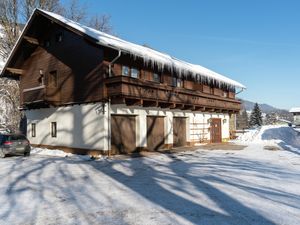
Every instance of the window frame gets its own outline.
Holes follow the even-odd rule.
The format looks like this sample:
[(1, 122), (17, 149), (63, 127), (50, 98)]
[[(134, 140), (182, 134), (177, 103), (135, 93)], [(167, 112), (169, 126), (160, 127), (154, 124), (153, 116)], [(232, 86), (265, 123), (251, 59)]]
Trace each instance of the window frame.
[[(153, 81), (159, 83), (161, 83), (161, 75), (158, 73), (153, 73)], [(157, 77), (159, 79), (154, 79)]]
[(60, 43), (63, 42), (63, 37), (64, 39), (63, 34), (63, 32), (60, 32), (55, 35), (55, 39), (56, 43)]
[[(134, 67), (133, 66), (130, 70), (130, 77), (135, 78), (137, 78), (137, 80), (140, 76), (140, 70)], [(136, 73), (136, 76), (133, 76), (133, 71), (137, 72)]]
[(36, 123), (31, 123), (31, 137), (36, 137)]
[(51, 137), (52, 137), (56, 138), (57, 136), (57, 122), (51, 122)]
[(223, 97), (228, 98), (229, 96), (229, 92), (228, 91), (224, 91), (223, 89)]
[[(58, 86), (58, 75), (57, 70), (53, 70), (49, 72), (48, 82), (48, 86), (53, 88), (57, 88)], [(54, 75), (56, 76), (53, 76)]]
[(183, 86), (183, 79), (176, 77), (172, 77), (172, 87), (177, 87), (182, 88)]
[(44, 47), (49, 48), (51, 46), (51, 42), (50, 39), (45, 39), (44, 42)]
[[(128, 76), (129, 78), (130, 74), (130, 67), (128, 66), (122, 65), (122, 71), (121, 72), (122, 76)], [(124, 72), (126, 68), (128, 70), (128, 74), (126, 75)]]

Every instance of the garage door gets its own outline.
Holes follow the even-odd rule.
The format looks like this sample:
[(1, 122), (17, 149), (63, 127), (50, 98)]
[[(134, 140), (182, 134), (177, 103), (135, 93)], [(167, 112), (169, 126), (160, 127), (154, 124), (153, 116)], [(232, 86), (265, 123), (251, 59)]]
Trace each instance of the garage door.
[(211, 142), (214, 143), (218, 143), (222, 142), (221, 125), (221, 119), (214, 118), (213, 120), (212, 118), (211, 127), (211, 133), (210, 131), (211, 137)]
[(113, 115), (111, 117), (111, 150), (115, 153), (128, 153), (132, 152), (136, 150), (136, 118), (135, 116)]
[(150, 150), (158, 150), (164, 147), (165, 136), (164, 131), (164, 117), (150, 116), (148, 116), (147, 119), (147, 148)]
[(173, 120), (173, 142), (174, 147), (178, 147), (185, 146), (186, 144), (186, 118), (182, 117), (174, 117)]

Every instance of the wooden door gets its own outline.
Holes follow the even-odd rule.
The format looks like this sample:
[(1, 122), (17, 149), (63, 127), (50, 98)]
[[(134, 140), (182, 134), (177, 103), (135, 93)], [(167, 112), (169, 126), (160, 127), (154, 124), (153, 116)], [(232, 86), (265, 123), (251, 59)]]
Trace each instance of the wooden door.
[(111, 118), (111, 150), (115, 153), (128, 153), (132, 152), (136, 150), (136, 117), (134, 116), (116, 115), (112, 115)]
[(150, 116), (148, 116), (147, 119), (147, 149), (152, 150), (158, 150), (163, 148), (164, 146), (165, 139), (164, 128), (164, 117)]
[(173, 120), (173, 145), (174, 147), (178, 147), (185, 146), (186, 144), (186, 118), (184, 117), (174, 117)]
[(222, 142), (222, 134), (221, 119), (215, 118), (213, 118), (211, 124), (210, 132), (211, 136), (211, 143), (218, 143)]

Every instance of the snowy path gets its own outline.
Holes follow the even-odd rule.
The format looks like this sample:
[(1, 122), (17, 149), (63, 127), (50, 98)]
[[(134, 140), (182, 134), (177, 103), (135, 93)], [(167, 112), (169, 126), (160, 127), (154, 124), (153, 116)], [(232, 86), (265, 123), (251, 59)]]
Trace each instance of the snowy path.
[(119, 160), (103, 159), (99, 161), (89, 161), (76, 157), (65, 158), (61, 157), (45, 156), (34, 154), (30, 158), (11, 157), (0, 160), (0, 224), (219, 224), (300, 224), (300, 156), (290, 151), (273, 151), (263, 150), (263, 144), (255, 143), (241, 151), (213, 151), (201, 150), (170, 155), (151, 155), (146, 158), (134, 158)]

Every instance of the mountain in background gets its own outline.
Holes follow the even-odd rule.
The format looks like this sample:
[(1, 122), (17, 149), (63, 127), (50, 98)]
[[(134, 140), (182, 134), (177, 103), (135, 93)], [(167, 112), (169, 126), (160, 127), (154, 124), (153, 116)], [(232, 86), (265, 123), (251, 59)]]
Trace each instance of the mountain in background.
[[(267, 104), (258, 104), (260, 108), (263, 113), (268, 113), (280, 111), (288, 111), (286, 110), (279, 109)], [(243, 107), (246, 111), (252, 111), (253, 108), (255, 104), (255, 102), (247, 101), (249, 100), (239, 99), (242, 101)]]
[[(291, 113), (288, 112), (290, 111), (283, 109), (279, 109), (270, 105), (266, 104), (258, 104), (262, 112), (262, 113), (269, 114), (274, 113), (281, 119), (283, 119), (291, 121), (293, 120), (293, 117)], [(250, 111), (252, 111), (254, 106), (255, 102), (247, 101), (249, 100), (239, 99), (242, 103), (242, 108), (249, 112)]]

